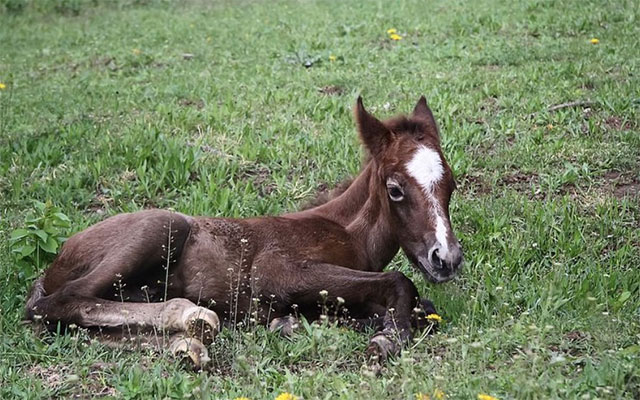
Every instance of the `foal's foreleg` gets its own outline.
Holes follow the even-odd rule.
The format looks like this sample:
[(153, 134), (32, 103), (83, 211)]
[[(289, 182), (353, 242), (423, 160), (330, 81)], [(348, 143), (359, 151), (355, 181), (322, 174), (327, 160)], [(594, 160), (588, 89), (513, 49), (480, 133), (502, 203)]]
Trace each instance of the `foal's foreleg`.
[(397, 344), (407, 343), (411, 337), (411, 323), (412, 313), (418, 302), (418, 292), (414, 284), (402, 273), (395, 271), (379, 273), (359, 271), (328, 264), (313, 264), (303, 266), (292, 272), (295, 278), (288, 281), (294, 283), (294, 287), (284, 288), (291, 302), (300, 305), (312, 306), (322, 299), (320, 292), (326, 290), (330, 299), (334, 300), (340, 297), (344, 300), (344, 304), (353, 314), (360, 314), (376, 310), (382, 318), (382, 330), (375, 335), (371, 340), (369, 348), (370, 352), (383, 358), (399, 349)]
[[(430, 329), (431, 333), (437, 328), (438, 322), (428, 318), (429, 315), (437, 314), (435, 307), (431, 301), (427, 299), (420, 299), (416, 308), (413, 309), (411, 321), (411, 325), (413, 329), (421, 330)], [(344, 321), (343, 324), (357, 330), (363, 331), (367, 329), (371, 329), (378, 331), (384, 329), (384, 317), (375, 316), (379, 314), (375, 314), (367, 318), (354, 318)]]

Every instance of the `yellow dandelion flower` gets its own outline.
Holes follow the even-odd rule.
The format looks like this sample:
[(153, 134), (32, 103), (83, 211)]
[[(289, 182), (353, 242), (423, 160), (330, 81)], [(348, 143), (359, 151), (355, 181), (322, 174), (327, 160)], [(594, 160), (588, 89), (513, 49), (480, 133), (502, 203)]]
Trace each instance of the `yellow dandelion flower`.
[(132, 50), (133, 54), (138, 55), (142, 54), (141, 53), (141, 50), (137, 48), (135, 48)]
[(397, 32), (398, 31), (394, 28), (391, 28), (387, 30), (387, 34), (392, 35), (392, 34), (396, 34)]
[(399, 35), (394, 33), (395, 34), (391, 34), (389, 37), (391, 40), (398, 41), (402, 39), (402, 36)]
[(0, 90), (2, 90), (6, 89), (6, 84), (0, 82)]
[(599, 43), (599, 39), (595, 38), (592, 38), (590, 41), (591, 44), (595, 44), (594, 45)]
[(480, 400), (498, 400), (497, 398), (490, 395), (484, 394), (478, 394), (477, 399)]
[(418, 393), (416, 394), (415, 395), (415, 400), (431, 400), (430, 396), (427, 394), (422, 393)]
[(430, 314), (426, 316), (426, 319), (438, 322), (442, 322), (442, 317), (437, 314)]
[(330, 55), (329, 57), (329, 61), (333, 61), (332, 62), (337, 60), (337, 57), (334, 55)]
[(442, 400), (446, 398), (445, 394), (442, 390), (438, 389), (435, 389), (434, 394), (434, 398), (440, 400)]
[(287, 392), (283, 392), (285, 393), (282, 393), (275, 398), (275, 400), (297, 400), (298, 398), (292, 394)]

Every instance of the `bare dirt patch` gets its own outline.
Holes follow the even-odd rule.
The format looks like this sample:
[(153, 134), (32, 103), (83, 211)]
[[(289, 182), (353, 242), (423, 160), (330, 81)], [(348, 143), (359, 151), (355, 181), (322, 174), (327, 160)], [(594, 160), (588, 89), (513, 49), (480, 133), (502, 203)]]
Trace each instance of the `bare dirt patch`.
[(480, 176), (468, 175), (464, 175), (457, 179), (457, 186), (460, 193), (465, 194), (474, 194), (485, 195), (491, 193), (491, 190), (488, 183)]
[(109, 56), (105, 56), (93, 60), (91, 63), (92, 66), (96, 68), (106, 68), (112, 71), (117, 71), (119, 67), (118, 66), (116, 62), (115, 58)]
[(631, 123), (620, 118), (616, 116), (611, 116), (604, 120), (604, 125), (608, 128), (618, 131), (629, 130), (632, 128)]
[(582, 332), (577, 330), (573, 330), (565, 334), (565, 338), (570, 341), (572, 342), (581, 341), (587, 340), (589, 338), (588, 335)]
[(321, 93), (325, 95), (339, 95), (343, 94), (344, 90), (342, 87), (334, 85), (327, 85), (317, 90)]
[(193, 107), (199, 110), (203, 109), (205, 104), (203, 100), (196, 100), (187, 98), (183, 98), (177, 101), (180, 106), (187, 107)]
[(251, 181), (258, 192), (260, 197), (267, 197), (277, 189), (277, 185), (273, 182), (271, 170), (267, 167), (263, 165), (253, 164), (248, 164), (241, 169), (238, 177), (240, 180), (247, 181)]
[(610, 193), (615, 197), (619, 199), (627, 197), (635, 198), (636, 197), (640, 197), (640, 178), (614, 171), (609, 171), (603, 175), (603, 185), (606, 193)]
[(627, 198), (636, 198), (640, 199), (640, 177), (635, 176), (628, 172), (608, 171), (600, 177), (596, 178), (590, 186), (586, 187), (582, 185), (566, 185), (560, 189), (560, 194), (566, 194), (583, 204), (592, 204), (604, 201), (604, 199), (613, 197), (621, 200)]
[(92, 365), (87, 376), (82, 378), (75, 374), (69, 366), (59, 364), (50, 366), (34, 365), (28, 371), (29, 375), (43, 382), (45, 386), (54, 391), (59, 391), (65, 387), (71, 388), (72, 392), (68, 397), (72, 398), (89, 399), (103, 397), (112, 397), (118, 394), (114, 388), (104, 385), (104, 380), (102, 376), (109, 369), (102, 365)]
[(634, 182), (632, 183), (619, 185), (615, 187), (614, 192), (614, 196), (619, 199), (627, 197), (631, 197), (635, 198), (640, 197), (640, 182)]
[(527, 173), (520, 171), (515, 172), (502, 177), (499, 183), (500, 186), (507, 186), (512, 188), (519, 192), (524, 192), (529, 190), (531, 186), (537, 184), (539, 180), (539, 177), (537, 173)]
[(501, 106), (499, 104), (498, 98), (494, 96), (489, 96), (491, 97), (486, 97), (482, 102), (480, 106), (480, 110), (488, 113), (492, 115), (496, 114), (497, 112), (501, 110)]

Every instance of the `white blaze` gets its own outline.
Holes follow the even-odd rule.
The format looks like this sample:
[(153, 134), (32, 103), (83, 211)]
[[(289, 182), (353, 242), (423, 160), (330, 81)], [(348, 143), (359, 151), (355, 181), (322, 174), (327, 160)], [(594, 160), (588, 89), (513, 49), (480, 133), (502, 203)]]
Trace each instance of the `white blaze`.
[(433, 191), (434, 187), (442, 178), (444, 174), (444, 170), (441, 158), (438, 152), (423, 145), (416, 150), (411, 160), (406, 165), (407, 172), (418, 182), (430, 203), (436, 224), (435, 231), (436, 238), (440, 245), (442, 251), (439, 257), (444, 257), (448, 251), (447, 232), (443, 210), (434, 195)]

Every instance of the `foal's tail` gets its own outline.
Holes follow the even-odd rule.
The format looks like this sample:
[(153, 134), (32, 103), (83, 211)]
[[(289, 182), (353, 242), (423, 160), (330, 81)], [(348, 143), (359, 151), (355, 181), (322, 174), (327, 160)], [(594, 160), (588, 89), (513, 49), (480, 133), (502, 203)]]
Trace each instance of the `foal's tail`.
[(35, 306), (38, 301), (42, 298), (46, 296), (43, 282), (45, 277), (39, 277), (34, 283), (31, 289), (26, 303), (25, 318), (26, 319), (31, 321), (35, 321), (36, 310)]

